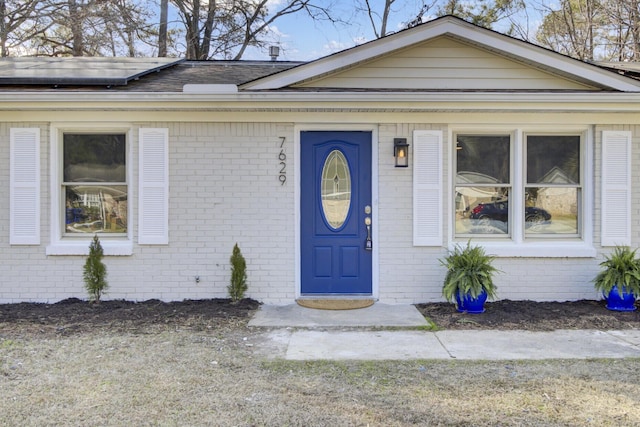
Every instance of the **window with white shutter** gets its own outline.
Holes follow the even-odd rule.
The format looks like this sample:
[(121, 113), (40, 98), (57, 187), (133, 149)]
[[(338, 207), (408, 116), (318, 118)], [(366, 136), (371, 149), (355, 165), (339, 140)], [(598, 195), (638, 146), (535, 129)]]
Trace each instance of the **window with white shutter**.
[[(87, 255), (91, 238), (98, 232), (106, 255), (131, 255), (133, 251), (133, 228), (129, 220), (131, 188), (129, 177), (131, 172), (130, 151), (130, 129), (126, 124), (110, 129), (94, 129), (89, 125), (81, 124), (66, 126), (52, 126), (51, 149), (52, 193), (59, 196), (51, 198), (52, 242), (47, 248), (47, 255)], [(140, 128), (138, 143), (139, 167), (137, 204), (138, 208), (138, 244), (168, 244), (168, 128)]]

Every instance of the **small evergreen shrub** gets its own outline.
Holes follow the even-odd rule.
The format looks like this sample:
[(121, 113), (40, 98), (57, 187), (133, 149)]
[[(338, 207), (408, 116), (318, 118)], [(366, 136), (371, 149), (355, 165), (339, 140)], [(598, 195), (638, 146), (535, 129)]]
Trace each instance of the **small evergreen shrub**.
[(228, 292), (233, 302), (236, 302), (243, 299), (248, 287), (247, 285), (246, 262), (236, 242), (230, 259), (231, 267), (231, 276), (230, 283), (228, 287)]
[(105, 264), (101, 261), (104, 255), (102, 246), (97, 235), (94, 236), (89, 248), (89, 254), (84, 265), (83, 276), (85, 287), (89, 295), (89, 300), (99, 305), (101, 296), (107, 288), (108, 286), (106, 279), (107, 272)]

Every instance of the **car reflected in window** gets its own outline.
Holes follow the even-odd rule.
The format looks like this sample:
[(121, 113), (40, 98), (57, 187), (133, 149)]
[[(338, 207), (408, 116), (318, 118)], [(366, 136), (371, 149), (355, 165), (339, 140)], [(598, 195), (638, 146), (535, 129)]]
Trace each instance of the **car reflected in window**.
[[(502, 200), (488, 203), (480, 203), (471, 210), (470, 219), (479, 220), (495, 220), (507, 223), (508, 219), (509, 200)], [(551, 214), (545, 210), (537, 207), (527, 206), (525, 209), (525, 221), (533, 223), (543, 223), (551, 220)]]

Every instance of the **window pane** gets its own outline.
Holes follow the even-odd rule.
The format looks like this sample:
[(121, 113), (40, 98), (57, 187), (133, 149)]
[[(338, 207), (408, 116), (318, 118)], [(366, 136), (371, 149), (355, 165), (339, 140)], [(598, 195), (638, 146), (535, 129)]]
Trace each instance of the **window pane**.
[(505, 187), (456, 187), (456, 235), (480, 234), (505, 235), (509, 233), (509, 188)]
[(574, 235), (578, 234), (578, 211), (579, 189), (574, 187), (532, 187), (526, 189), (525, 224), (525, 235), (546, 234), (570, 234)]
[(479, 183), (510, 183), (510, 135), (504, 135), (498, 136), (490, 135), (457, 135), (456, 154), (456, 167), (457, 173), (456, 184)]
[(70, 233), (94, 233), (98, 232), (111, 233), (127, 233), (127, 186), (103, 186), (81, 185), (65, 187), (66, 225), (66, 231)]
[(63, 153), (64, 169), (63, 178), (64, 182), (126, 182), (125, 156), (125, 134), (65, 134), (63, 141)]
[(325, 218), (331, 228), (336, 229), (342, 227), (348, 215), (351, 203), (351, 178), (348, 163), (343, 153), (338, 150), (334, 150), (328, 155), (323, 167), (321, 185), (322, 209)]
[(527, 136), (527, 183), (534, 183), (559, 184), (580, 184), (580, 136), (554, 135), (547, 136), (531, 135)]

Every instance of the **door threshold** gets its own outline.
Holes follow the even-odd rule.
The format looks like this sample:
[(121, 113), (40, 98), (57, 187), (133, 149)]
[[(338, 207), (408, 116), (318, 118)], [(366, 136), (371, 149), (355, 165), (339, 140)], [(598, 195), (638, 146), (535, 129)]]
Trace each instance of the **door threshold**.
[(316, 296), (312, 297), (301, 297), (295, 301), (300, 306), (308, 308), (328, 310), (347, 310), (365, 308), (372, 305), (376, 302), (372, 297), (348, 296), (325, 296), (319, 297)]

